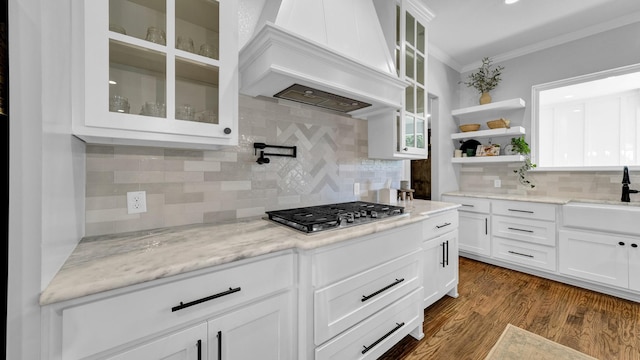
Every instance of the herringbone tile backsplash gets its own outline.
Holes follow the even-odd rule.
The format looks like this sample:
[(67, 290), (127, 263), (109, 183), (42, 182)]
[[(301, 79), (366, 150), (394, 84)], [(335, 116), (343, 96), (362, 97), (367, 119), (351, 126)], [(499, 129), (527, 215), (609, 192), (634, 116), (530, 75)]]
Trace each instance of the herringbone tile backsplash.
[[(218, 151), (183, 150), (141, 147), (88, 145), (86, 152), (87, 177), (86, 184), (86, 236), (117, 233), (189, 224), (222, 222), (234, 219), (261, 216), (268, 210), (356, 200), (352, 190), (354, 182), (361, 183), (360, 199), (375, 201), (378, 189), (382, 188), (387, 180), (392, 180), (392, 187), (399, 187), (403, 169), (400, 161), (369, 160), (367, 156), (367, 122), (301, 107), (281, 105), (272, 101), (240, 96), (239, 146)], [(253, 147), (253, 142), (262, 142), (272, 145), (297, 146), (298, 158), (282, 157), (270, 157), (271, 163), (259, 165)], [(146, 190), (148, 212), (140, 214), (126, 214), (126, 192)]]

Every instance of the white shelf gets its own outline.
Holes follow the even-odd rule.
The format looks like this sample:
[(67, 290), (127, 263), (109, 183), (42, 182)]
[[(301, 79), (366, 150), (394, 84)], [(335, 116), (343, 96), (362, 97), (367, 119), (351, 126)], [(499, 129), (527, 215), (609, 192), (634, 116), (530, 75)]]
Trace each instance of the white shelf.
[(464, 157), (456, 158), (452, 158), (452, 163), (464, 164), (471, 163), (498, 163), (517, 162), (524, 161), (525, 157), (522, 155), (503, 155), (499, 156)]
[(524, 127), (518, 126), (514, 126), (516, 127), (485, 130), (457, 133), (451, 134), (451, 140), (468, 139), (472, 138), (474, 139), (500, 137), (515, 136), (524, 135), (525, 131)]
[(482, 122), (502, 117), (505, 111), (509, 111), (521, 109), (525, 108), (525, 101), (520, 98), (516, 98), (512, 99), (492, 103), (453, 110), (451, 114), (459, 120), (461, 124), (466, 120), (474, 120), (474, 122)]

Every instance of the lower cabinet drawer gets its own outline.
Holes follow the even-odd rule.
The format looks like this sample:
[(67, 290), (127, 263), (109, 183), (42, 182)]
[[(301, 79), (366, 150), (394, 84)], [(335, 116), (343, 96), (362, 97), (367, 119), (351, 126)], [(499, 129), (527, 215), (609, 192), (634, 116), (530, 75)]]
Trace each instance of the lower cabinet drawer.
[(378, 266), (314, 292), (314, 336), (315, 344), (319, 345), (377, 312), (420, 286), (420, 272), (422, 268), (422, 251), (419, 250)]
[(494, 215), (492, 218), (492, 235), (517, 240), (530, 242), (536, 244), (551, 246), (556, 246), (556, 226), (554, 222), (517, 218)]
[(373, 267), (409, 253), (420, 247), (422, 239), (422, 223), (415, 223), (362, 237), (357, 240), (340, 242), (340, 243), (315, 250), (312, 261), (314, 266), (312, 285), (316, 288), (320, 288), (355, 275)]
[(147, 288), (62, 309), (62, 358), (66, 360), (83, 358), (166, 330), (216, 313), (293, 285), (293, 255), (287, 254), (247, 263)]
[(458, 228), (459, 220), (458, 211), (454, 211), (450, 211), (440, 214), (433, 215), (424, 221), (423, 222), (423, 233), (424, 239), (434, 238), (441, 235), (454, 230)]
[(315, 360), (338, 359), (376, 359), (417, 327), (422, 325), (423, 320), (422, 297), (422, 288), (419, 288), (361, 323), (316, 349)]
[(554, 247), (535, 244), (498, 237), (493, 237), (492, 254), (494, 258), (500, 259), (526, 266), (552, 271), (556, 271), (556, 248)]

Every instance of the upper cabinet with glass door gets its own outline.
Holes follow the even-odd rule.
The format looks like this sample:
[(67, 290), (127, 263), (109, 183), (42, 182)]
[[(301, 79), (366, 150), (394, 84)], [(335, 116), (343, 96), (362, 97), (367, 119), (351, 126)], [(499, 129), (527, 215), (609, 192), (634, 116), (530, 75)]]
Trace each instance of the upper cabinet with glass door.
[(76, 81), (78, 92), (73, 98), (81, 99), (73, 124), (73, 134), (89, 143), (118, 144), (207, 149), (216, 149), (223, 145), (236, 145), (238, 136), (238, 98), (237, 65), (238, 57), (237, 2), (231, 0), (110, 0), (83, 1), (82, 18), (76, 21), (83, 30), (77, 40), (80, 50), (76, 59), (84, 70), (83, 77)]
[(405, 93), (405, 104), (399, 115), (400, 129), (400, 134), (399, 152), (428, 157), (427, 137), (428, 131), (428, 115), (426, 111), (426, 101), (427, 97), (426, 84), (426, 64), (427, 48), (426, 29), (423, 23), (414, 14), (409, 1), (403, 1), (397, 8), (396, 22), (397, 26), (396, 45), (396, 58), (401, 60), (396, 62), (397, 69), (400, 74), (404, 74), (404, 79), (408, 84)]
[(393, 15), (395, 27), (393, 31), (396, 68), (399, 78), (405, 81), (407, 85), (404, 100), (404, 106), (393, 114), (382, 114), (369, 118), (369, 157), (375, 158), (398, 159), (424, 159), (428, 157), (428, 143), (429, 115), (427, 109), (427, 23), (434, 15), (418, 1), (412, 0), (400, 0), (396, 2)]

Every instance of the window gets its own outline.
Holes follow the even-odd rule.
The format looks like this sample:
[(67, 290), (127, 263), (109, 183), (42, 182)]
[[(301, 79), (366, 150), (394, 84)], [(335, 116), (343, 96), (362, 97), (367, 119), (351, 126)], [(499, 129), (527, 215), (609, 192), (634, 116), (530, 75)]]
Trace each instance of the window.
[(640, 64), (540, 85), (533, 87), (532, 137), (533, 161), (540, 169), (587, 170), (609, 170), (618, 169), (623, 166), (640, 167)]

